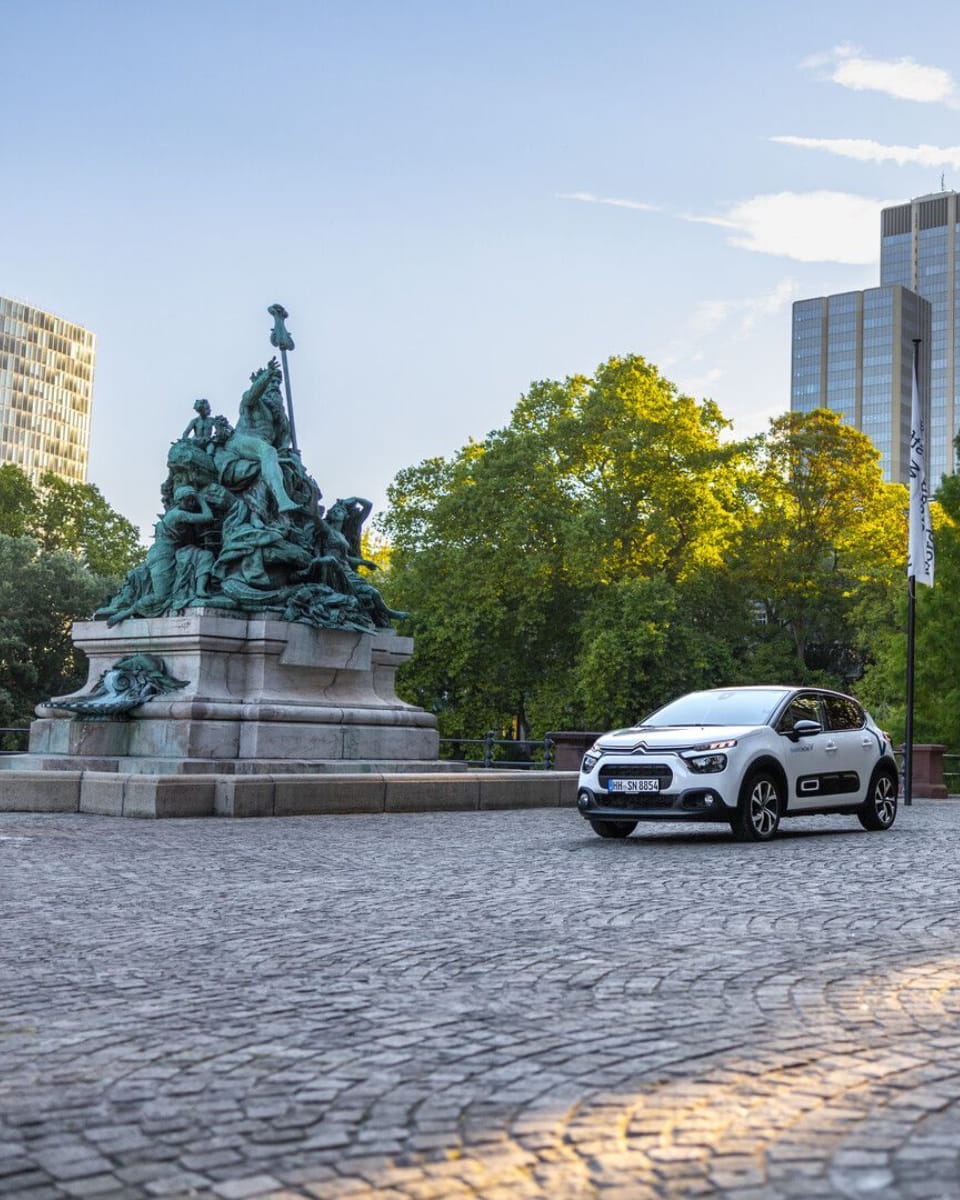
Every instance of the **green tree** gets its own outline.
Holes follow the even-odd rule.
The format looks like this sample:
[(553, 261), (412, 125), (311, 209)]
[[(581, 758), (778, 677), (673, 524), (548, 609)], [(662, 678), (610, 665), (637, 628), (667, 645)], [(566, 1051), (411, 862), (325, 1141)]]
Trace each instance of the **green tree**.
[(69, 483), (53, 475), (44, 476), (38, 489), (18, 466), (6, 463), (0, 467), (0, 724), (27, 723), (40, 700), (75, 689), (83, 680), (85, 668), (71, 643), (70, 628), (74, 620), (87, 619), (115, 588), (124, 572), (143, 556), (136, 528), (109, 505), (94, 485)]
[(37, 703), (53, 695), (63, 694), (79, 686), (85, 677), (85, 666), (71, 644), (70, 629), (74, 620), (88, 617), (107, 592), (108, 581), (88, 571), (73, 554), (63, 551), (43, 551), (33, 539), (0, 534), (0, 725), (27, 724)]
[[(960, 475), (944, 477), (932, 510), (935, 547), (934, 587), (916, 586), (914, 708), (914, 742), (944, 743), (952, 752), (960, 748), (960, 606), (956, 603), (960, 588)], [(875, 659), (866, 673), (859, 693), (879, 721), (889, 730), (897, 743), (905, 737), (907, 588), (906, 555), (902, 553), (896, 587), (896, 622), (882, 630), (877, 638)]]
[[(381, 525), (391, 544), (391, 566), (385, 585), (392, 605), (412, 612), (418, 653), (402, 680), (410, 697), (439, 713), (443, 732), (451, 736), (477, 735), (487, 728), (510, 729), (523, 736), (528, 729), (604, 723), (615, 708), (625, 717), (649, 701), (637, 689), (663, 690), (664, 665), (670, 663), (669, 678), (711, 675), (700, 650), (685, 663), (676, 653), (680, 628), (688, 629), (691, 646), (702, 614), (685, 600), (708, 567), (721, 570), (739, 525), (747, 454), (743, 445), (722, 440), (729, 426), (713, 403), (686, 397), (640, 357), (609, 359), (593, 376), (535, 383), (517, 405), (507, 426), (465, 447), (450, 460), (430, 459), (399, 474), (389, 492), (391, 508)], [(606, 660), (603, 646), (616, 646), (615, 663)]]
[[(792, 412), (771, 421), (769, 432), (759, 444), (757, 468), (752, 483), (753, 495), (735, 557), (743, 589), (762, 610), (766, 621), (755, 655), (758, 676), (781, 670), (781, 677), (802, 681), (847, 682), (859, 676), (875, 631), (893, 620), (893, 582), (902, 560), (905, 531), (906, 490), (883, 482), (879, 456), (869, 439), (825, 409), (805, 414)], [(864, 628), (864, 613), (872, 613), (873, 627)]]
[(50, 472), (42, 477), (38, 493), (37, 511), (31, 531), (45, 550), (70, 550), (96, 574), (119, 579), (143, 558), (143, 552), (138, 529), (112, 508), (95, 485), (69, 482)]
[(29, 478), (18, 465), (10, 463), (0, 464), (0, 533), (15, 537), (22, 537), (35, 527), (38, 514), (38, 496)]

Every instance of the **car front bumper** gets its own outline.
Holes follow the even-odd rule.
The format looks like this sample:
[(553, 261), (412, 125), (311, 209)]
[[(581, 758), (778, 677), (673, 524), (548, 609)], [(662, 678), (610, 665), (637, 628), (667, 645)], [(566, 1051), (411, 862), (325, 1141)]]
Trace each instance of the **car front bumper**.
[(577, 809), (586, 820), (612, 820), (655, 821), (674, 820), (727, 822), (735, 811), (735, 806), (728, 806), (718, 790), (702, 784), (667, 792), (630, 795), (602, 791), (581, 783), (577, 797)]

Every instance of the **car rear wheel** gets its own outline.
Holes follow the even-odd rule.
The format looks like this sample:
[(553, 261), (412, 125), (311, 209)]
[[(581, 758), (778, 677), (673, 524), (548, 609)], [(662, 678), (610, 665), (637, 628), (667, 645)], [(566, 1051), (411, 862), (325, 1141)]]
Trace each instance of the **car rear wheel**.
[(878, 831), (890, 828), (896, 818), (897, 810), (897, 793), (898, 789), (896, 775), (888, 768), (882, 767), (877, 769), (872, 777), (866, 801), (857, 814), (861, 824), (867, 830)]
[(626, 821), (592, 820), (590, 823), (595, 833), (604, 838), (615, 838), (620, 839), (628, 837), (636, 827), (637, 822)]
[(767, 841), (773, 837), (778, 828), (782, 809), (781, 787), (772, 775), (766, 772), (756, 772), (747, 777), (741, 789), (738, 807), (730, 822), (734, 836), (739, 842)]

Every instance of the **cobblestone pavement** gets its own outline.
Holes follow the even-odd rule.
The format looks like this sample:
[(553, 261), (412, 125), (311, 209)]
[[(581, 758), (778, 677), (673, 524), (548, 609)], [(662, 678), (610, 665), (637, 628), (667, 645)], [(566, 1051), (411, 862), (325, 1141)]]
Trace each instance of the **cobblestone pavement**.
[(738, 845), (720, 828), (647, 825), (625, 843), (597, 839), (573, 810), (149, 823), (93, 817), (5, 814), (0, 821), (0, 1195), (28, 1197), (460, 1197), (835, 1196), (960, 1197), (960, 803), (919, 802), (889, 833), (864, 833), (850, 817), (791, 822), (769, 846)]

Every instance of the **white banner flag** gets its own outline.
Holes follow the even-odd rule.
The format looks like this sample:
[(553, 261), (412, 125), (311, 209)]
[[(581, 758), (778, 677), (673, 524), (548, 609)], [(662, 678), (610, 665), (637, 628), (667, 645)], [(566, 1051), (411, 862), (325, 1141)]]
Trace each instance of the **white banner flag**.
[(926, 475), (924, 426), (918, 388), (916, 364), (913, 369), (910, 464), (910, 504), (909, 509), (908, 578), (914, 575), (916, 582), (932, 586), (934, 581), (934, 544), (929, 508), (929, 493)]

